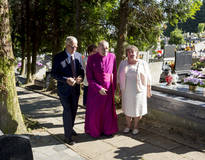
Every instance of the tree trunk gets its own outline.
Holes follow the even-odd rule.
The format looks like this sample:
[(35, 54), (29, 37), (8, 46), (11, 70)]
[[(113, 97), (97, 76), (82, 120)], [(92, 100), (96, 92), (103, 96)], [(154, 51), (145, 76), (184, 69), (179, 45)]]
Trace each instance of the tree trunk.
[(32, 82), (31, 71), (31, 38), (30, 33), (31, 35), (30, 20), (30, 0), (26, 0), (26, 44), (27, 60), (27, 76), (26, 83), (30, 83)]
[(118, 66), (123, 57), (124, 49), (124, 43), (127, 36), (127, 29), (128, 21), (129, 11), (129, 7), (128, 5), (130, 0), (121, 0), (120, 3), (120, 11), (119, 15), (120, 19), (118, 34), (117, 45), (117, 66)]
[(12, 50), (11, 39), (10, 33), (9, 18), (8, 1), (6, 0), (0, 0), (0, 53), (0, 104), (0, 129), (5, 133), (26, 133), (26, 128), (24, 124), (20, 109), (18, 100), (17, 95), (15, 83), (14, 64), (14, 58)]
[(26, 64), (25, 57), (25, 49), (24, 51), (22, 47), (22, 53), (21, 66), (20, 75), (24, 76), (25, 74), (25, 62)]
[(20, 57), (22, 57), (21, 64), (22, 64), (21, 66), (20, 75), (23, 75), (24, 77), (25, 73), (25, 62), (26, 64), (25, 59), (25, 9), (24, 0), (22, 0), (21, 3), (21, 40), (20, 38), (21, 44), (21, 52), (22, 56)]
[[(36, 79), (35, 78), (36, 70), (37, 54), (37, 49), (38, 51), (37, 47), (38, 49), (37, 39), (36, 35), (33, 34), (31, 39), (32, 43), (32, 57), (31, 68), (31, 72), (32, 80)], [(35, 30), (38, 28), (34, 27)], [(35, 26), (34, 24), (33, 26)]]
[[(36, 12), (35, 11), (32, 15), (33, 19), (32, 17), (33, 21), (32, 22), (33, 30), (34, 30), (36, 31), (32, 33), (31, 41), (32, 43), (32, 64), (31, 69), (32, 79), (34, 79), (35, 78), (36, 70), (37, 55), (38, 53), (40, 41), (40, 30), (38, 25), (39, 23), (38, 13)], [(38, 11), (39, 0), (34, 0), (34, 10), (37, 11)]]
[[(59, 34), (60, 36), (59, 23), (60, 25), (58, 14), (58, 10), (59, 8), (58, 3), (55, 2), (54, 5), (57, 7), (54, 7), (53, 14), (54, 19), (53, 28), (53, 41), (52, 56), (52, 61), (54, 57), (57, 53), (59, 53), (61, 49), (60, 37)], [(49, 91), (55, 91), (57, 87), (57, 85), (56, 80), (51, 77), (49, 81), (49, 85), (46, 90)]]

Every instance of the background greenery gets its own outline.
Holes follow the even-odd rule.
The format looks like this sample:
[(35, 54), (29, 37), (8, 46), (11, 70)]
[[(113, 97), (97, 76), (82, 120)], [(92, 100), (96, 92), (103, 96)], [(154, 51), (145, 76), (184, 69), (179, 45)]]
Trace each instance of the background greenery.
[[(100, 40), (104, 39), (108, 41), (116, 54), (117, 58), (117, 65), (123, 57), (124, 51), (124, 47), (128, 44), (136, 45), (141, 50), (146, 50), (156, 47), (160, 36), (163, 36), (163, 32), (165, 28), (165, 24), (169, 24), (176, 25), (186, 21), (194, 18), (196, 11), (197, 12), (196, 16), (203, 17), (200, 23), (203, 23), (204, 18), (199, 10), (202, 4), (202, 0), (185, 0), (181, 1), (175, 0), (165, 0), (161, 1), (157, 0), (91, 0), (87, 1), (79, 0), (52, 0), (48, 1), (42, 0), (9, 0), (10, 10), (10, 15), (14, 55), (22, 58), (22, 65), (23, 67), (27, 57), (27, 82), (32, 82), (35, 72), (36, 58), (38, 54), (45, 54), (50, 53), (54, 55), (64, 48), (64, 41), (67, 35), (72, 35), (78, 38), (79, 44), (78, 51), (84, 54), (88, 45), (93, 43), (97, 44)], [(24, 68), (22, 67), (21, 72), (22, 76), (24, 73)], [(204, 4), (202, 7), (202, 12), (204, 12)]]

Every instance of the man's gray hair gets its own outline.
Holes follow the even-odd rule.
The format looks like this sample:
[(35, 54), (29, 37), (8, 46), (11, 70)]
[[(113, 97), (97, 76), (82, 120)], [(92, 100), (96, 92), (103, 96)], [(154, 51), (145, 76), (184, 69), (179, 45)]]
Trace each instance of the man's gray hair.
[(73, 36), (70, 36), (66, 37), (66, 39), (65, 44), (68, 45), (68, 44), (72, 45), (73, 42), (77, 42), (78, 44), (77, 38)]

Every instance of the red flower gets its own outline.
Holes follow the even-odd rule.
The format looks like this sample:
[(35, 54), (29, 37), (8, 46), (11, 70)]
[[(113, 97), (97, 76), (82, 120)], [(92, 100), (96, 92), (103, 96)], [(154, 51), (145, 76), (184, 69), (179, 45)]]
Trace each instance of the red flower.
[(173, 77), (170, 75), (169, 75), (165, 77), (165, 79), (168, 85), (169, 84), (172, 82)]
[(158, 53), (162, 54), (162, 50), (157, 50), (157, 54)]

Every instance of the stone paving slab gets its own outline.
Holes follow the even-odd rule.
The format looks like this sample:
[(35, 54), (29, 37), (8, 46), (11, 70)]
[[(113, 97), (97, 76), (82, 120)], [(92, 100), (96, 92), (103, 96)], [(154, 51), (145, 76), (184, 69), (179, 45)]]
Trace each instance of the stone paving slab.
[(95, 140), (97, 141), (89, 141), (81, 143), (77, 143), (77, 144), (71, 147), (78, 153), (83, 152), (81, 153), (85, 153), (83, 154), (90, 159), (93, 159), (98, 155), (104, 154), (109, 151), (115, 149), (115, 147), (104, 142), (99, 140)]
[(144, 144), (144, 142), (138, 141), (137, 140), (132, 138), (125, 135), (115, 135), (114, 137), (109, 139), (105, 139), (103, 140), (104, 142), (109, 144), (117, 148), (124, 147), (133, 147)]
[[(75, 129), (79, 134), (73, 139), (78, 142), (73, 146), (65, 145), (62, 141), (63, 137), (62, 114), (62, 108), (58, 99), (49, 97), (41, 94), (31, 92), (26, 90), (22, 88), (17, 88), (19, 95), (19, 101), (21, 106), (22, 112), (36, 120), (43, 126), (50, 135), (39, 135), (40, 139), (36, 137), (34, 142), (38, 144), (37, 146), (33, 147), (33, 150), (35, 154), (36, 160), (41, 160), (39, 157), (48, 156), (50, 157), (46, 159), (64, 160), (64, 158), (77, 160), (81, 158), (95, 160), (113, 159), (136, 160), (140, 159), (145, 160), (204, 160), (205, 158), (205, 153), (204, 153), (193, 148), (186, 148), (187, 146), (183, 145), (165, 137), (155, 133), (148, 129), (140, 129), (140, 134), (133, 136), (132, 134), (128, 134), (124, 135), (122, 132), (124, 120), (119, 119), (119, 127), (120, 131), (115, 136), (111, 138), (103, 137), (97, 139), (93, 138), (88, 135), (84, 133), (84, 125), (85, 109), (79, 108), (75, 124)], [(51, 143), (47, 139), (55, 137), (56, 143)], [(64, 147), (69, 148), (64, 150)], [(40, 143), (44, 143), (44, 145), (39, 144)], [(47, 145), (45, 144), (47, 141)]]
[(180, 144), (170, 140), (166, 139), (163, 137), (161, 137), (157, 135), (150, 135), (145, 141), (149, 143), (160, 147), (160, 148), (164, 148), (165, 149), (170, 150), (174, 148), (176, 148), (180, 146)]
[(55, 138), (48, 133), (44, 131), (42, 131), (33, 134), (29, 136), (31, 142), (33, 154), (34, 160), (75, 160), (84, 160), (84, 158), (83, 158), (70, 149), (64, 144), (55, 139)]
[(186, 146), (185, 146), (171, 150), (174, 152), (188, 159), (193, 160), (191, 159), (195, 159), (198, 160), (196, 159), (202, 160), (204, 159), (205, 160), (205, 156), (204, 153), (198, 152), (199, 151), (194, 151), (194, 150)]

